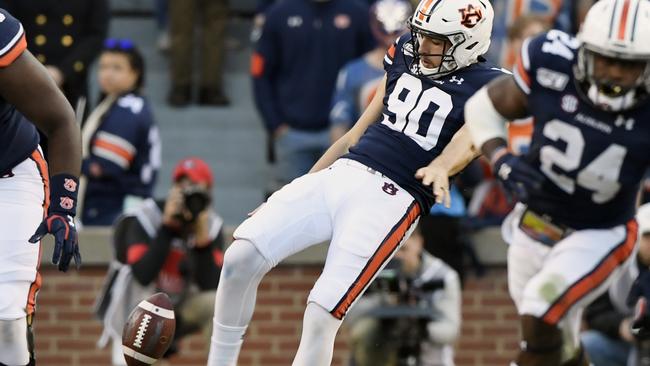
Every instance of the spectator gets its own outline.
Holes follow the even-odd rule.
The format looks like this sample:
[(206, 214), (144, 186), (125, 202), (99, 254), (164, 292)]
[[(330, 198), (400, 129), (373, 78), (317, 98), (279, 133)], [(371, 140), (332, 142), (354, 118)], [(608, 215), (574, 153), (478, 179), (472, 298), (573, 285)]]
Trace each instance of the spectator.
[(113, 365), (125, 365), (121, 350), (121, 330), (131, 309), (140, 301), (155, 292), (161, 291), (170, 296), (175, 310), (176, 328), (174, 341), (167, 356), (177, 352), (176, 342), (191, 333), (201, 330), (209, 337), (216, 289), (219, 278), (223, 254), (223, 221), (214, 210), (211, 204), (212, 172), (205, 162), (197, 158), (187, 158), (178, 163), (173, 172), (173, 186), (164, 201), (146, 200), (120, 218), (115, 224), (114, 241), (116, 257), (105, 283), (111, 283), (97, 303), (96, 310), (106, 327), (98, 345), (103, 347), (111, 338), (113, 342)]
[(256, 104), (275, 149), (277, 162), (275, 167), (277, 184), (281, 186), (308, 171), (329, 145), (329, 109), (338, 71), (347, 62), (363, 54), (374, 46), (368, 23), (368, 7), (355, 1), (343, 0), (284, 0), (268, 8), (261, 35), (256, 45), (251, 64)]
[(370, 28), (377, 44), (375, 48), (362, 56), (347, 63), (339, 72), (332, 102), (332, 108), (330, 112), (330, 126), (331, 141), (335, 142), (348, 131), (371, 101), (384, 74), (383, 62), (387, 49), (393, 44), (395, 40), (407, 30), (407, 20), (412, 14), (412, 9), (409, 2), (402, 0), (379, 0), (370, 8)]
[[(379, 291), (370, 291), (359, 300), (357, 306), (350, 311), (347, 320), (351, 328), (352, 356), (354, 366), (373, 366), (377, 365), (390, 366), (406, 364), (398, 362), (398, 358), (410, 358), (416, 363), (407, 363), (425, 366), (453, 366), (453, 344), (460, 333), (461, 299), (460, 281), (457, 273), (444, 262), (423, 250), (424, 239), (418, 227), (395, 255), (397, 276), (405, 279), (408, 284), (406, 293), (387, 293)], [(419, 326), (403, 328), (398, 322), (407, 320), (408, 316), (401, 318), (387, 318), (382, 314), (387, 314), (393, 305), (411, 305), (414, 313), (419, 309), (427, 309), (426, 313), (431, 316), (431, 320), (424, 323), (420, 335), (420, 344), (408, 347), (407, 354), (403, 354), (408, 341), (403, 334), (396, 334), (396, 330), (412, 331)], [(380, 279), (376, 287), (381, 287)]]
[(227, 24), (228, 0), (169, 0), (169, 13), (171, 46), (170, 50), (171, 62), (171, 78), (172, 88), (169, 94), (168, 101), (172, 106), (184, 106), (190, 103), (192, 99), (193, 62), (194, 40), (194, 28), (197, 23), (200, 27), (201, 42), (199, 47), (201, 58), (200, 68), (201, 70), (198, 103), (202, 105), (227, 106), (230, 102), (223, 92), (222, 79), (225, 29)]
[[(0, 0), (0, 7), (5, 8), (17, 18), (24, 25), (29, 50), (44, 65), (55, 82), (61, 89), (72, 106), (77, 109), (78, 118), (83, 119), (88, 92), (87, 73), (90, 66), (98, 56), (107, 33), (109, 17), (108, 0)], [(47, 152), (47, 137), (40, 131), (41, 142), (44, 152)]]
[(154, 120), (149, 103), (140, 93), (144, 85), (145, 66), (141, 54), (130, 40), (122, 39), (108, 39), (99, 59), (98, 79), (103, 98), (99, 104), (91, 113), (82, 130), (83, 156), (82, 172), (84, 176), (80, 195), (83, 199), (82, 210), (82, 221), (87, 225), (111, 225), (120, 213), (135, 200), (151, 197), (157, 173), (161, 163), (160, 158), (161, 149), (158, 129)]
[(569, 33), (575, 33), (578, 29), (581, 22), (594, 0), (492, 0), (495, 11), (495, 17), (492, 42), (490, 49), (486, 55), (486, 58), (496, 63), (509, 65), (514, 62), (514, 54), (510, 54), (507, 45), (509, 28), (521, 17), (525, 15), (530, 15), (539, 16), (554, 28), (562, 30)]
[[(585, 312), (585, 321), (587, 328), (581, 335), (581, 340), (593, 366), (639, 366), (644, 365), (648, 363), (639, 363), (637, 354), (647, 357), (648, 349), (638, 353), (635, 345), (638, 344), (631, 332), (630, 326), (633, 318), (633, 309), (623, 301), (617, 300), (625, 300), (629, 287), (629, 282), (624, 278), (610, 289), (610, 294), (603, 295), (588, 307)], [(645, 204), (639, 208), (636, 216), (639, 227), (639, 238), (637, 259), (635, 263), (631, 264), (631, 274), (628, 278), (636, 278), (639, 273), (647, 272), (650, 265), (650, 204)]]

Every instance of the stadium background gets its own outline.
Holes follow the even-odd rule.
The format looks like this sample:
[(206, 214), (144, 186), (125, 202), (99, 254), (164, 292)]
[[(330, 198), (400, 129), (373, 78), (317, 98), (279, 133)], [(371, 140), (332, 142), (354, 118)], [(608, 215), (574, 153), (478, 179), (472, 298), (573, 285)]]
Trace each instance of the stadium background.
[[(204, 108), (193, 106), (181, 109), (170, 108), (165, 102), (168, 86), (168, 60), (156, 50), (157, 31), (152, 14), (153, 0), (111, 0), (110, 37), (131, 38), (141, 48), (147, 63), (147, 81), (146, 94), (152, 102), (163, 140), (163, 163), (155, 196), (163, 196), (170, 186), (169, 179), (174, 162), (190, 153), (205, 158), (215, 171), (216, 183), (214, 194), (217, 208), (230, 230), (262, 200), (268, 172), (264, 160), (265, 135), (253, 104), (248, 64), (251, 49), (249, 35), (255, 0), (231, 0), (231, 17), (228, 30), (229, 44), (225, 67), (225, 89), (233, 104), (228, 108)], [(100, 323), (92, 316), (92, 306), (99, 291), (110, 256), (110, 231), (87, 229), (81, 232), (82, 253), (85, 260), (82, 271), (63, 274), (48, 264), (50, 243), (43, 245), (43, 286), (38, 298), (39, 306), (35, 328), (37, 357), (40, 365), (53, 366), (110, 365), (109, 351), (96, 349), (95, 344), (101, 332)], [(517, 346), (517, 316), (506, 288), (504, 247), (496, 230), (480, 233), (477, 242), (480, 255), (490, 266), (486, 276), (479, 279), (470, 274), (463, 292), (463, 324), (456, 358), (458, 366), (494, 366), (507, 364)], [(240, 365), (284, 366), (290, 364), (298, 343), (306, 296), (321, 268), (323, 248), (317, 248), (273, 270), (261, 285), (255, 314), (240, 361)], [(194, 335), (181, 344), (181, 355), (160, 365), (205, 365), (207, 359), (206, 348), (201, 335)], [(347, 357), (346, 330), (344, 326), (338, 335), (333, 365), (343, 365)], [(97, 95), (97, 87), (91, 71), (91, 93)]]

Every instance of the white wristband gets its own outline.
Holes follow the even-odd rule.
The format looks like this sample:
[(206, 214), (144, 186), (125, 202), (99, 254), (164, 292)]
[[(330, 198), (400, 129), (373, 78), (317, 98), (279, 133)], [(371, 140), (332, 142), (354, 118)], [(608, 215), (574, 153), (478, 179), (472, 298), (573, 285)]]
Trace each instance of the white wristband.
[(495, 138), (502, 138), (507, 140), (507, 133), (506, 124), (507, 120), (496, 110), (487, 92), (487, 87), (483, 87), (469, 99), (465, 105), (464, 114), (465, 112), (465, 121), (471, 134), (473, 143), (480, 150), (485, 142)]

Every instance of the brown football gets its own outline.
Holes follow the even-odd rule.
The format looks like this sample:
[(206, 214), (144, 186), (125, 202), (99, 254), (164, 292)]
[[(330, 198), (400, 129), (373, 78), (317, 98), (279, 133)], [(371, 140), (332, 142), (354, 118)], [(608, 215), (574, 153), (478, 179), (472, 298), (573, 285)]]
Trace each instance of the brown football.
[(131, 312), (123, 329), (122, 337), (123, 351), (128, 366), (143, 366), (152, 364), (162, 357), (169, 347), (173, 339), (175, 328), (175, 320), (172, 303), (167, 295), (163, 293), (157, 293), (140, 302), (136, 308)]

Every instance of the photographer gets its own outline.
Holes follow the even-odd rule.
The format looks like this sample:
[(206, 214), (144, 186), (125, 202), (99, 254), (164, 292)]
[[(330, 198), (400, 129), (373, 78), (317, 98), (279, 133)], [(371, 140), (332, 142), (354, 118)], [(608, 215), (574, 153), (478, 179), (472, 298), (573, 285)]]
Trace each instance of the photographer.
[(456, 340), (460, 331), (461, 295), (459, 276), (454, 270), (442, 261), (423, 250), (424, 241), (420, 229), (416, 227), (411, 237), (407, 239), (388, 266), (379, 275), (374, 284), (358, 302), (346, 319), (350, 327), (353, 365), (358, 366), (377, 365), (390, 366), (407, 365), (430, 366), (453, 366), (453, 344)]
[[(586, 308), (584, 317), (587, 328), (581, 335), (581, 340), (591, 363), (595, 366), (650, 366), (650, 339), (645, 339), (647, 334), (635, 334), (632, 330), (635, 315), (631, 305), (635, 303), (638, 297), (649, 295), (648, 290), (650, 286), (650, 274), (649, 270), (650, 262), (650, 204), (645, 204), (638, 209), (636, 216), (639, 228), (638, 252), (635, 263), (631, 264), (629, 273), (617, 281), (610, 289), (610, 293), (603, 295)], [(630, 286), (632, 288), (629, 301), (625, 303)], [(636, 282), (633, 287), (631, 281), (636, 278)]]
[[(209, 337), (216, 288), (221, 270), (223, 241), (222, 220), (211, 207), (211, 191), (213, 180), (209, 166), (202, 160), (195, 158), (181, 160), (173, 171), (174, 183), (165, 201), (146, 200), (139, 206), (123, 215), (115, 224), (114, 241), (117, 260), (107, 278), (107, 287), (97, 306), (97, 312), (104, 322), (105, 330), (100, 345), (106, 343), (109, 336), (119, 346), (121, 342), (118, 336), (129, 312), (140, 301), (153, 292), (162, 291), (169, 295), (174, 305), (176, 321), (176, 330), (174, 342), (167, 354), (176, 353), (175, 342), (186, 335), (202, 329)], [(119, 365), (123, 363), (121, 352), (114, 347), (113, 363)]]

